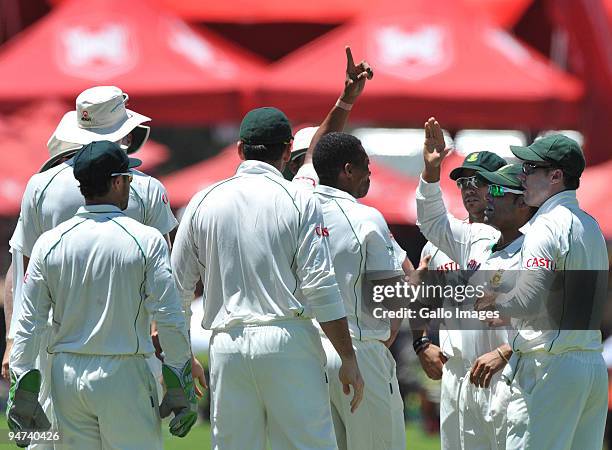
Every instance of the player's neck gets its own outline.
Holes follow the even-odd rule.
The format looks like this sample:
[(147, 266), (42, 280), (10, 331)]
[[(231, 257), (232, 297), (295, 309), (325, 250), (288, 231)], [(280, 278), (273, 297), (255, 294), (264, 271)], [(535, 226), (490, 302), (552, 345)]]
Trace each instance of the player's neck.
[(471, 214), (469, 214), (469, 219), (468, 219), (470, 223), (483, 223), (484, 221), (484, 211), (483, 213), (475, 215)]

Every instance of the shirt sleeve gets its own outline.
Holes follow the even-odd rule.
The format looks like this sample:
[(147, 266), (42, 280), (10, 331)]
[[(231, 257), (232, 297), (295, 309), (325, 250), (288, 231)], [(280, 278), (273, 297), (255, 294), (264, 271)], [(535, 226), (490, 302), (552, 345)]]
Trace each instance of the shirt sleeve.
[(439, 183), (427, 183), (421, 178), (416, 194), (417, 210), (417, 224), (424, 236), (443, 252), (462, 267), (466, 264), (466, 257), (471, 241), (471, 224), (464, 222), (449, 215), (444, 204)]
[(24, 278), (23, 255), (19, 250), (12, 248), (11, 250), (12, 266), (13, 267), (12, 274), (13, 304), (13, 308), (9, 331), (7, 335), (7, 339), (14, 339), (19, 320), (22, 314), (23, 300), (23, 288)]
[(322, 233), (316, 233), (316, 227), (323, 227), (323, 216), (319, 202), (314, 196), (308, 196), (305, 205), (300, 226), (296, 256), (296, 274), (300, 284), (302, 293), (308, 303), (309, 309), (318, 322), (326, 322), (342, 318), (346, 316), (345, 310), (333, 270), (332, 259), (327, 239), (330, 239)]
[(292, 181), (293, 182), (308, 188), (312, 190), (319, 184), (319, 178), (314, 167), (312, 163), (307, 163), (302, 165), (296, 174)]
[(165, 188), (162, 183), (155, 178), (151, 177), (149, 181), (147, 209), (145, 213), (145, 225), (153, 227), (160, 231), (164, 236), (176, 227), (178, 223), (171, 209), (168, 195)]
[(404, 275), (404, 273), (401, 265), (404, 259), (406, 254), (394, 240), (388, 227), (382, 215), (377, 211), (372, 211), (371, 219), (367, 221), (367, 232), (364, 240), (366, 249), (365, 276), (369, 280), (379, 280), (388, 279)]
[(38, 238), (42, 235), (43, 231), (37, 212), (36, 204), (37, 202), (37, 192), (36, 183), (33, 177), (28, 183), (21, 202), (21, 210), (16, 230), (11, 239), (11, 246), (19, 251), (29, 258), (32, 253), (34, 245)]
[(181, 298), (182, 306), (189, 325), (191, 315), (191, 304), (194, 298), (197, 283), (200, 279), (202, 275), (203, 265), (200, 265), (192, 228), (193, 212), (192, 203), (187, 208), (179, 225), (173, 246), (171, 257), (172, 267), (177, 288)]
[(161, 235), (158, 235), (150, 242), (146, 266), (146, 278), (147, 306), (157, 325), (160, 342), (165, 354), (165, 363), (176, 368), (182, 368), (187, 360), (191, 358), (190, 344), (188, 335), (186, 317), (182, 310), (180, 298), (174, 282), (170, 262), (167, 244)]
[(521, 260), (515, 287), (509, 293), (499, 295), (496, 300), (497, 308), (502, 314), (515, 318), (531, 318), (545, 313), (544, 293), (549, 292), (553, 281), (555, 269), (558, 261), (560, 240), (553, 228), (542, 221), (540, 224), (534, 224), (526, 235), (522, 247)]
[(40, 345), (40, 337), (46, 327), (51, 306), (51, 297), (46, 278), (42, 245), (38, 242), (34, 247), (30, 261), (28, 265), (28, 270), (24, 278), (22, 311), (16, 326), (14, 341), (9, 363), (12, 370), (18, 378), (26, 372), (35, 368), (35, 363), (39, 353)]

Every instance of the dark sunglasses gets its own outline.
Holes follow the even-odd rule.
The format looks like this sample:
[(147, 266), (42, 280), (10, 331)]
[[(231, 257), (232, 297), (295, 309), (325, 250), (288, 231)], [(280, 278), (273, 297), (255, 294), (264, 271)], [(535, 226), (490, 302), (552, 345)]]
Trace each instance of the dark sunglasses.
[(555, 167), (551, 165), (542, 165), (530, 162), (523, 162), (522, 166), (522, 170), (523, 174), (528, 175), (529, 175), (533, 174), (536, 170), (541, 169), (551, 169)]

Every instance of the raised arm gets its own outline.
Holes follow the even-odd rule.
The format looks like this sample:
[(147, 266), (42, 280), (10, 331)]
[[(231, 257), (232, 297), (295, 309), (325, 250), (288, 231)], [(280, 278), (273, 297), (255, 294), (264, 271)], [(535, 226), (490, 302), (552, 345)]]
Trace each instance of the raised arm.
[(308, 164), (312, 162), (312, 156), (316, 145), (322, 136), (328, 133), (333, 132), (343, 131), (351, 111), (352, 107), (364, 89), (367, 80), (373, 79), (373, 71), (364, 59), (359, 64), (355, 65), (350, 47), (345, 47), (347, 61), (344, 86), (343, 92), (322, 123), (313, 138), (304, 158), (304, 164)]

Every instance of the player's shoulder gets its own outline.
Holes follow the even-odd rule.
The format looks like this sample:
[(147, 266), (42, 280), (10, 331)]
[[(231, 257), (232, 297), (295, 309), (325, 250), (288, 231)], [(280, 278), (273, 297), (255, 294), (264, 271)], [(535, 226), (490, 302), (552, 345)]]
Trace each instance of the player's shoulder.
[(58, 242), (71, 230), (78, 226), (83, 220), (82, 218), (75, 216), (59, 224), (55, 227), (42, 233), (37, 240), (35, 244), (35, 247), (49, 248)]
[(483, 223), (473, 223), (469, 224), (472, 237), (472, 242), (483, 240), (490, 241), (497, 241), (500, 236), (500, 231), (491, 226)]
[(31, 191), (41, 191), (48, 187), (51, 182), (56, 179), (61, 179), (67, 176), (74, 179), (72, 166), (64, 162), (45, 171), (37, 173), (31, 176), (30, 180), (28, 182), (28, 189)]
[(129, 235), (136, 241), (140, 243), (154, 242), (159, 240), (164, 242), (164, 237), (158, 229), (144, 224), (132, 218), (125, 215), (120, 215), (112, 219), (123, 228), (125, 232)]

